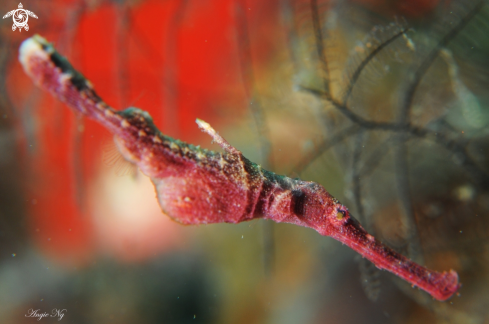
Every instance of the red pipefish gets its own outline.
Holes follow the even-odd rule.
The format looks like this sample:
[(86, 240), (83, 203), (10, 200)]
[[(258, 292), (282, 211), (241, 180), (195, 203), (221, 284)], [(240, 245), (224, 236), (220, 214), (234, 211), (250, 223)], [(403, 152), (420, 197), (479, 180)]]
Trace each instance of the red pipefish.
[(224, 153), (209, 151), (164, 135), (157, 129), (148, 113), (136, 108), (129, 108), (119, 112), (108, 106), (95, 92), (91, 84), (43, 38), (37, 35), (24, 41), (20, 48), (19, 59), (25, 71), (39, 87), (43, 88), (75, 110), (99, 122), (114, 134), (115, 141), (122, 155), (129, 161), (137, 165), (154, 183), (160, 205), (164, 213), (183, 224), (237, 223), (258, 218), (270, 219), (278, 223), (283, 222), (313, 228), (322, 235), (331, 237), (345, 244), (375, 264), (378, 268), (387, 270), (429, 293), (438, 300), (447, 300), (459, 289), (458, 276), (454, 270), (440, 273), (421, 266), (383, 244), (365, 231), (361, 225), (351, 216), (347, 208), (334, 198), (320, 184), (275, 174), (246, 159), (241, 152), (232, 146), (207, 123), (197, 119), (197, 125), (224, 149)]

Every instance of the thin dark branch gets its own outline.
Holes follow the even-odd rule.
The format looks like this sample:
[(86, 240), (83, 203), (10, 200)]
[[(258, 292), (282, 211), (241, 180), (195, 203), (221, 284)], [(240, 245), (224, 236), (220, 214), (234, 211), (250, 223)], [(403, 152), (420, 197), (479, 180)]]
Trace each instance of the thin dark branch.
[(411, 126), (407, 128), (409, 134), (421, 138), (433, 141), (443, 147), (457, 156), (460, 162), (460, 163), (471, 177), (474, 183), (477, 186), (482, 189), (487, 189), (489, 186), (489, 176), (485, 170), (481, 169), (468, 153), (465, 144), (465, 140), (458, 140), (452, 139), (440, 132), (432, 132), (422, 128), (421, 128)]
[(361, 201), (361, 184), (360, 177), (363, 176), (360, 172), (360, 163), (364, 140), (364, 131), (359, 131), (356, 137), (354, 149), (352, 159), (352, 171), (353, 195), (356, 208), (357, 217), (367, 230), (367, 231), (371, 232), (369, 228), (365, 227), (367, 223), (364, 211), (363, 205)]
[(345, 106), (360, 75), (365, 68), (379, 52), (386, 48), (390, 44), (401, 36), (404, 35), (407, 30), (403, 28), (401, 30), (393, 35), (385, 41), (383, 42), (368, 55), (360, 64), (355, 70), (350, 80), (343, 99), (343, 103)]
[(83, 151), (82, 146), (83, 148), (83, 134), (80, 130), (84, 128), (85, 121), (83, 116), (76, 116), (76, 128), (72, 130), (72, 136), (74, 144), (72, 150), (74, 167), (73, 168), (73, 177), (75, 185), (75, 199), (78, 209), (83, 212), (85, 210), (86, 190), (85, 191), (86, 185), (84, 179), (86, 179), (82, 162)]
[(178, 120), (178, 102), (177, 98), (179, 97), (178, 76), (177, 61), (178, 63), (178, 48), (177, 44), (178, 40), (178, 34), (187, 11), (188, 0), (179, 0), (174, 15), (172, 15), (168, 22), (168, 28), (166, 32), (165, 39), (162, 43), (164, 47), (163, 52), (165, 56), (165, 62), (162, 76), (163, 76), (161, 92), (163, 94), (164, 102), (162, 109), (164, 113), (162, 123), (166, 131), (174, 136), (179, 136), (180, 131), (178, 125), (174, 120)]
[(346, 104), (343, 104), (333, 99), (329, 98), (327, 94), (318, 90), (301, 86), (300, 85), (299, 89), (307, 92), (326, 100), (330, 103), (340, 112), (353, 122), (364, 128), (372, 130), (380, 130), (403, 131), (398, 129), (400, 125), (396, 123), (382, 122), (377, 122), (368, 120), (356, 114), (348, 108)]
[(319, 16), (319, 12), (317, 2), (317, 0), (310, 0), (311, 11), (312, 17), (313, 26), (315, 37), (315, 41), (317, 52), (318, 58), (321, 64), (321, 78), (323, 82), (324, 89), (327, 97), (331, 98), (330, 84), (329, 77), (330, 77), (327, 60), (325, 56), (325, 48), (323, 38), (322, 28), (321, 24), (321, 20)]
[(365, 159), (363, 164), (359, 172), (364, 177), (369, 176), (373, 171), (380, 163), (385, 156), (391, 150), (389, 145), (393, 138), (389, 138), (384, 141), (374, 149), (370, 155)]
[[(258, 92), (254, 89), (255, 81), (253, 70), (250, 35), (249, 34), (249, 25), (247, 20), (245, 7), (242, 1), (236, 1), (235, 13), (238, 26), (237, 31), (237, 39), (241, 76), (245, 92), (249, 103), (248, 105), (258, 131), (262, 165), (266, 169), (273, 169), (273, 161), (270, 138), (270, 133), (262, 106), (259, 100), (253, 98)], [(263, 257), (264, 271), (268, 277), (273, 273), (275, 255), (274, 224), (271, 222), (264, 222), (262, 226)]]
[(129, 102), (130, 84), (130, 78), (128, 68), (128, 52), (129, 45), (127, 41), (132, 22), (130, 18), (127, 5), (124, 3), (117, 6), (119, 19), (118, 22), (118, 27), (116, 30), (116, 40), (119, 53), (116, 58), (118, 83), (118, 88), (119, 104), (123, 107), (127, 107)]
[(415, 72), (414, 77), (407, 89), (405, 98), (400, 109), (399, 120), (400, 123), (409, 123), (409, 116), (416, 91), (423, 77), (438, 56), (441, 49), (445, 47), (449, 42), (459, 34), (463, 29), (475, 16), (482, 8), (486, 1), (480, 1), (473, 9), (469, 11), (467, 15), (461, 19), (459, 23), (444, 36), (437, 45), (427, 56)]
[[(460, 157), (459, 159), (478, 187), (485, 188), (489, 187), (489, 174), (478, 166), (476, 162), (469, 155), (465, 146), (465, 140), (459, 140), (451, 138), (444, 133), (431, 131), (425, 128), (409, 125), (393, 122), (378, 122), (367, 120), (359, 116), (350, 110), (344, 105), (336, 101), (326, 99), (339, 111), (354, 123), (363, 128), (370, 130), (390, 131), (396, 133), (406, 133), (416, 137), (431, 140), (445, 148)], [(323, 153), (320, 151), (320, 147), (314, 151), (315, 153), (306, 157), (299, 165), (301, 168), (296, 170), (302, 170), (311, 162)], [(302, 87), (302, 89), (315, 95), (324, 95), (316, 90)], [(328, 145), (326, 149), (330, 149)], [(309, 163), (307, 162), (310, 157)]]
[[(375, 235), (371, 225), (371, 219), (368, 219), (365, 214), (362, 201), (362, 184), (361, 177), (364, 177), (360, 170), (360, 161), (364, 145), (365, 132), (360, 131), (356, 137), (353, 155), (352, 167), (353, 197), (356, 208), (356, 216), (363, 225), (366, 230), (374, 235)], [(359, 270), (360, 270), (362, 286), (366, 295), (370, 300), (375, 302), (378, 298), (380, 293), (380, 271), (375, 266), (375, 265), (366, 259), (362, 258), (359, 263)]]
[(330, 148), (336, 145), (345, 139), (357, 133), (361, 129), (356, 125), (352, 125), (338, 132), (334, 135), (328, 139), (324, 139), (320, 144), (316, 146), (314, 150), (305, 156), (292, 170), (298, 174), (302, 173), (305, 168)]
[(236, 19), (239, 26), (237, 29), (238, 47), (241, 75), (246, 95), (249, 101), (249, 105), (248, 106), (251, 112), (258, 131), (262, 161), (261, 163), (264, 168), (273, 170), (273, 160), (271, 151), (270, 134), (267, 124), (265, 115), (259, 100), (252, 100), (256, 91), (252, 88), (255, 83), (252, 60), (250, 36), (249, 35), (249, 27), (243, 4), (238, 1), (235, 8)]
[(406, 144), (407, 138), (405, 133), (396, 134), (396, 139), (393, 144), (394, 158), (394, 162), (396, 170), (395, 175), (396, 182), (400, 204), (401, 212), (401, 218), (404, 228), (404, 238), (408, 245), (408, 252), (410, 257), (418, 262), (422, 262), (422, 256), (417, 225), (414, 212), (409, 180), (409, 171), (407, 158), (408, 154)]

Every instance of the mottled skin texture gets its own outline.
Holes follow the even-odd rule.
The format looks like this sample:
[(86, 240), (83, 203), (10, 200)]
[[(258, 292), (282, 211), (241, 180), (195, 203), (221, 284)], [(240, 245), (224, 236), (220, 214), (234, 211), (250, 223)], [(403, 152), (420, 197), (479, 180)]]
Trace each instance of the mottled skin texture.
[(263, 218), (313, 228), (322, 235), (330, 236), (347, 245), (371, 261), (379, 268), (390, 271), (414, 285), (426, 291), (438, 300), (446, 300), (454, 294), (459, 287), (457, 274), (453, 270), (441, 273), (426, 269), (387, 247), (366, 232), (362, 227), (349, 213), (347, 208), (341, 204), (319, 184), (281, 176), (265, 170), (247, 159), (213, 130), (207, 123), (198, 120), (199, 127), (210, 135), (226, 152), (220, 153), (199, 148), (164, 135), (157, 129), (148, 113), (136, 108), (117, 111), (105, 104), (94, 92), (90, 83), (62, 57), (41, 37), (35, 36), (22, 44), (19, 58), (26, 72), (39, 86), (70, 106), (74, 110), (98, 121), (114, 134), (116, 143), (121, 153), (126, 159), (135, 164), (154, 182), (159, 202), (164, 213), (183, 224), (236, 223), (257, 218)]

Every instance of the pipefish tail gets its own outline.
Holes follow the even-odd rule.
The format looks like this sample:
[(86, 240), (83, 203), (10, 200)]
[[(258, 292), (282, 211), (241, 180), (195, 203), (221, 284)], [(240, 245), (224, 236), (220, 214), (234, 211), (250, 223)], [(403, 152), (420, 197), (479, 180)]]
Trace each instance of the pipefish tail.
[(19, 59), (25, 71), (38, 86), (47, 91), (76, 111), (97, 121), (113, 133), (117, 146), (124, 157), (139, 167), (143, 173), (152, 179), (162, 211), (176, 221), (185, 224), (238, 223), (258, 218), (270, 219), (278, 223), (285, 222), (314, 229), (322, 235), (331, 237), (345, 244), (375, 264), (378, 268), (387, 270), (425, 291), (438, 300), (447, 300), (459, 289), (458, 274), (452, 270), (440, 273), (421, 266), (383, 244), (365, 231), (363, 227), (350, 214), (348, 209), (326, 191), (324, 187), (314, 182), (286, 177), (263, 169), (243, 156), (241, 152), (232, 146), (204, 121), (197, 120), (198, 126), (224, 149), (223, 153), (206, 150), (164, 135), (158, 130), (149, 114), (137, 108), (129, 108), (119, 112), (107, 105), (95, 92), (90, 82), (80, 73), (43, 38), (37, 35), (22, 42)]

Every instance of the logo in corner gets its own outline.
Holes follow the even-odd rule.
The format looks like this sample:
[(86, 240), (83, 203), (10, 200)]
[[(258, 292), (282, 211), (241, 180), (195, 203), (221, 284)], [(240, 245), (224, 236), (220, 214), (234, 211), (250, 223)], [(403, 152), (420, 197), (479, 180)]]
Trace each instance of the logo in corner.
[(21, 31), (23, 27), (27, 32), (29, 29), (29, 27), (27, 23), (28, 21), (28, 16), (30, 16), (37, 19), (38, 17), (32, 12), (28, 10), (23, 9), (23, 7), (22, 3), (19, 3), (18, 8), (9, 12), (5, 15), (4, 14), (3, 19), (13, 16), (13, 21), (12, 30), (15, 31), (18, 27), (19, 31)]

